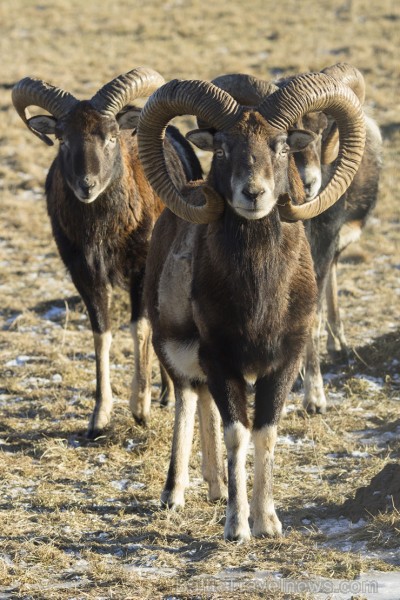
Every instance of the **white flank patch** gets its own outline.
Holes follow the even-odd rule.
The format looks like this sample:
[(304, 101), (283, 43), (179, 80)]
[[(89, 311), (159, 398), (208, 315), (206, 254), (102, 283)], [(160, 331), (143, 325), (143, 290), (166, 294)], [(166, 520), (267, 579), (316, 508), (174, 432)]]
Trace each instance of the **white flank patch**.
[(175, 340), (167, 340), (163, 345), (163, 349), (166, 359), (176, 372), (185, 377), (191, 379), (197, 379), (201, 381), (207, 381), (204, 373), (200, 366), (198, 357), (199, 343), (197, 340), (189, 342), (179, 342)]

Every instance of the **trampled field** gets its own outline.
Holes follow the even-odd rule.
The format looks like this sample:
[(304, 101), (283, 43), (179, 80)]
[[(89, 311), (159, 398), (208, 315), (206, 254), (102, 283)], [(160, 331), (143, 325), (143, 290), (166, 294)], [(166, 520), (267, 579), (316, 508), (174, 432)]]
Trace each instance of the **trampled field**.
[[(202, 2), (198, 0), (86, 2), (3, 0), (0, 7), (1, 52), (0, 99), (0, 191), (1, 195), (0, 274), (0, 598), (48, 599), (243, 598), (400, 598), (400, 334), (399, 330), (400, 260), (400, 194), (398, 162), (400, 146), (400, 11), (396, 0), (303, 1)], [(84, 99), (119, 74), (141, 65), (155, 68), (166, 78), (212, 78), (222, 73), (243, 72), (269, 79), (309, 70), (318, 70), (342, 60), (353, 64), (363, 72), (367, 86), (366, 108), (380, 125), (384, 141), (384, 166), (377, 208), (359, 243), (350, 247), (339, 266), (340, 299), (351, 353), (350, 364), (332, 363), (324, 353), (323, 370), (330, 407), (326, 415), (307, 416), (301, 409), (301, 391), (292, 394), (280, 427), (275, 466), (275, 503), (285, 531), (281, 540), (253, 539), (245, 546), (223, 541), (224, 504), (208, 504), (205, 483), (201, 480), (199, 439), (196, 428), (185, 509), (180, 514), (159, 509), (159, 498), (167, 471), (174, 411), (158, 404), (159, 374), (154, 363), (154, 400), (148, 429), (136, 426), (129, 412), (128, 395), (133, 364), (127, 297), (122, 291), (116, 294), (113, 323), (112, 382), (116, 402), (111, 426), (103, 438), (88, 442), (84, 434), (93, 405), (95, 374), (93, 343), (85, 308), (64, 269), (52, 239), (43, 194), (44, 178), (57, 149), (47, 147), (28, 131), (11, 105), (11, 88), (22, 76), (40, 77)], [(190, 118), (182, 120), (183, 129), (194, 124)], [(252, 486), (250, 451), (248, 488)]]

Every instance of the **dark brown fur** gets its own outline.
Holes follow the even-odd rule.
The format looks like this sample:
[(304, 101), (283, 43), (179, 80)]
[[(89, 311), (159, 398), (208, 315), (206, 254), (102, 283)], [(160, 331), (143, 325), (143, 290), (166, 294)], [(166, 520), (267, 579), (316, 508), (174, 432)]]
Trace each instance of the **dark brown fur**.
[[(89, 427), (88, 435), (92, 437), (98, 435), (109, 419), (112, 400), (107, 370), (103, 363), (108, 360), (108, 349), (111, 329), (110, 292), (117, 285), (129, 290), (132, 310), (131, 319), (135, 342), (136, 377), (139, 391), (132, 391), (131, 409), (138, 421), (145, 421), (149, 408), (141, 406), (149, 403), (149, 380), (151, 368), (150, 331), (142, 322), (145, 315), (142, 299), (143, 282), (148, 248), (153, 227), (164, 206), (148, 184), (139, 161), (136, 136), (129, 130), (119, 130), (117, 118), (100, 116), (88, 102), (82, 102), (56, 126), (56, 134), (63, 143), (50, 169), (46, 182), (47, 208), (58, 249), (76, 287), (87, 307), (95, 340), (97, 371), (96, 406)], [(185, 181), (186, 177), (175, 148), (181, 137), (182, 156), (187, 151), (187, 143), (177, 131), (171, 128), (174, 145), (166, 138), (167, 160), (171, 160), (180, 181)], [(79, 200), (75, 192), (85, 194), (94, 185), (105, 186), (103, 191), (90, 203)], [(196, 166), (196, 158), (192, 150), (186, 162)], [(106, 141), (116, 135), (117, 142), (110, 144)], [(199, 178), (199, 167), (193, 174), (194, 178)], [(138, 401), (133, 397), (138, 395), (146, 400)], [(164, 376), (165, 386), (169, 383)]]
[[(167, 210), (162, 214), (155, 227), (149, 252), (145, 286), (146, 299), (153, 330), (153, 343), (159, 358), (168, 370), (174, 382), (177, 402), (177, 419), (172, 459), (162, 501), (174, 508), (183, 502), (180, 460), (184, 459), (179, 454), (181, 431), (185, 431), (187, 416), (185, 394), (207, 384), (220, 412), (228, 440), (231, 430), (246, 431), (249, 425), (247, 413), (246, 382), (247, 375), (254, 375), (256, 380), (254, 431), (269, 436), (268, 431), (278, 423), (282, 407), (297, 371), (308, 331), (314, 316), (317, 291), (310, 250), (302, 223), (282, 223), (276, 204), (266, 217), (253, 220), (239, 216), (232, 206), (234, 174), (245, 190), (255, 189), (256, 182), (274, 181), (275, 202), (286, 192), (301, 204), (305, 194), (292, 156), (281, 156), (282, 140), (287, 134), (272, 129), (257, 113), (247, 111), (235, 129), (214, 134), (214, 149), (228, 148), (228, 157), (223, 163), (215, 156), (207, 181), (227, 201), (223, 217), (208, 225), (196, 225), (185, 223)], [(245, 539), (247, 526), (238, 515), (244, 502), (242, 495), (236, 488), (235, 444), (228, 448), (229, 496), (226, 536), (231, 539)], [(198, 364), (191, 373), (168, 352), (169, 343), (182, 350), (182, 364), (198, 344)], [(255, 527), (258, 533), (265, 527), (264, 533), (276, 533), (280, 525), (265, 525), (261, 517)]]

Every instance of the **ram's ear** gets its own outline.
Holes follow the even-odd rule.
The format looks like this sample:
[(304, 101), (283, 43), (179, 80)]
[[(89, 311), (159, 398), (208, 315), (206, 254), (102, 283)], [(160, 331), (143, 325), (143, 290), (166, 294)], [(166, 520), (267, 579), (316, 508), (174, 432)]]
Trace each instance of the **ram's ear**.
[(290, 148), (290, 152), (299, 152), (303, 150), (312, 143), (316, 141), (318, 136), (314, 133), (312, 131), (299, 129), (292, 129), (288, 131), (288, 135), (287, 142)]
[(28, 126), (32, 129), (42, 134), (55, 134), (55, 129), (57, 121), (53, 116), (45, 115), (39, 115), (29, 118), (27, 121)]
[(116, 117), (118, 124), (120, 129), (125, 129), (136, 130), (138, 123), (141, 110), (139, 107), (130, 106), (120, 111)]
[(336, 122), (332, 121), (325, 130), (323, 134), (323, 138), (321, 152), (321, 160), (322, 164), (329, 164), (333, 162), (337, 158), (339, 150), (339, 135), (338, 128)]
[(186, 134), (186, 138), (197, 147), (202, 150), (212, 152), (214, 149), (214, 139), (215, 129), (196, 129), (191, 131)]

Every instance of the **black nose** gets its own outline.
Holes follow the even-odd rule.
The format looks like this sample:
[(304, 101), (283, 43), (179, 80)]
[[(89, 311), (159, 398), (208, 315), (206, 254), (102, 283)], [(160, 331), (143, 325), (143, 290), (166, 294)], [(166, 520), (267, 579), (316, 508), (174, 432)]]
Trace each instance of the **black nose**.
[(305, 184), (304, 187), (306, 192), (310, 192), (313, 187), (314, 187), (316, 183), (316, 179), (315, 178)]
[(245, 197), (252, 202), (254, 202), (266, 191), (263, 189), (254, 191), (247, 188), (243, 188), (242, 192)]
[(91, 190), (95, 187), (95, 183), (89, 181), (85, 179), (86, 180), (82, 180), (79, 182), (79, 186), (84, 194), (87, 195), (89, 195)]

